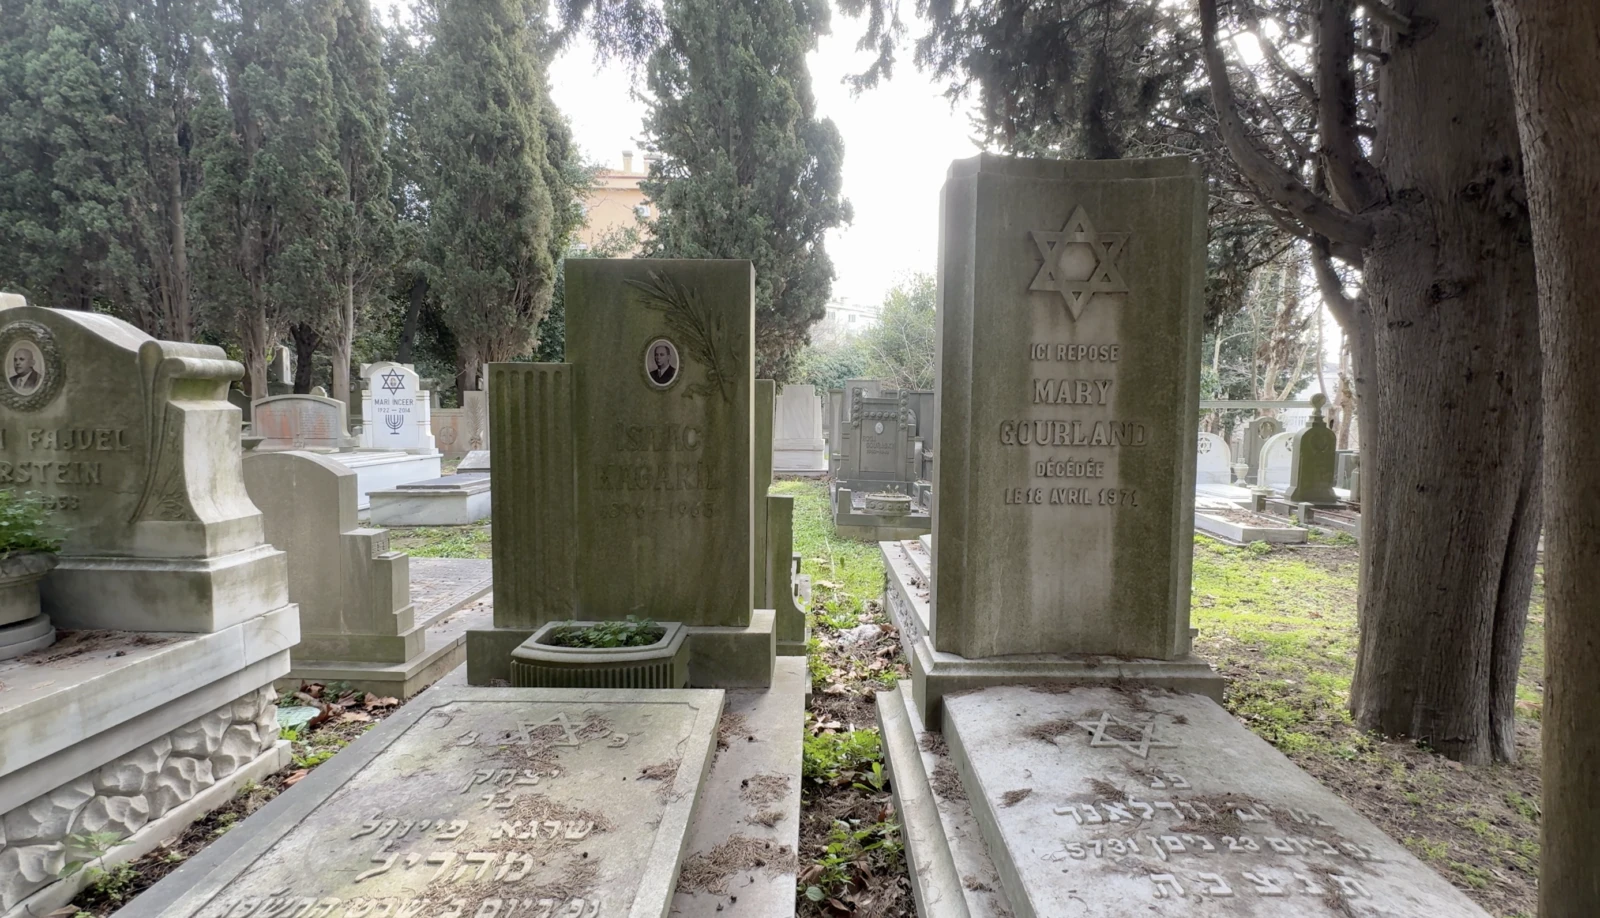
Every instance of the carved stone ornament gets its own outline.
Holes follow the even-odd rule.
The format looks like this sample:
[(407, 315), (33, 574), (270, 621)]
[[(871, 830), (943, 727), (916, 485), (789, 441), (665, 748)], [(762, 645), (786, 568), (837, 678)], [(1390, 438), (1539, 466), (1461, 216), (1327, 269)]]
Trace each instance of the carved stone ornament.
[[(15, 412), (36, 412), (51, 402), (61, 390), (65, 379), (65, 369), (53, 333), (42, 325), (29, 321), (16, 321), (0, 329), (0, 359), (5, 360), (0, 375), (0, 403)], [(20, 356), (24, 365), (13, 365)]]

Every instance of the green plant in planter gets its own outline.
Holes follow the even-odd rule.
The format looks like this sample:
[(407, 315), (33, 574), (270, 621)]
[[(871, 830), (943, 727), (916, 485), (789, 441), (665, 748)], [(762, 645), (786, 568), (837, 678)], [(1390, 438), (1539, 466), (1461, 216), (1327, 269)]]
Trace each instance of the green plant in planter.
[(11, 490), (0, 491), (0, 561), (14, 554), (29, 552), (53, 554), (60, 550), (62, 541), (51, 525), (45, 499), (35, 493), (24, 494)]
[(639, 618), (629, 615), (625, 621), (609, 621), (581, 627), (574, 623), (554, 629), (550, 634), (549, 643), (556, 646), (580, 648), (611, 648), (642, 647), (656, 643), (664, 636), (666, 629), (652, 620)]

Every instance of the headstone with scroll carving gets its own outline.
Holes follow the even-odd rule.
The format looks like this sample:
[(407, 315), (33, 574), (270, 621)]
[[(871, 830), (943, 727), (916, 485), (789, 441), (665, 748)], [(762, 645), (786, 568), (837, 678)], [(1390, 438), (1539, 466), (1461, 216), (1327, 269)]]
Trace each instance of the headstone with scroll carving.
[(124, 322), (102, 314), (31, 307), (19, 297), (0, 294), (0, 351), (7, 369), (0, 390), (0, 485), (43, 495), (67, 535), (58, 566), (41, 586), (46, 610), (61, 627), (194, 632), (218, 631), (287, 605), (284, 556), (264, 540), (260, 514), (248, 498), (242, 481), (238, 409), (227, 401), (229, 384), (243, 369), (215, 346), (157, 341)]

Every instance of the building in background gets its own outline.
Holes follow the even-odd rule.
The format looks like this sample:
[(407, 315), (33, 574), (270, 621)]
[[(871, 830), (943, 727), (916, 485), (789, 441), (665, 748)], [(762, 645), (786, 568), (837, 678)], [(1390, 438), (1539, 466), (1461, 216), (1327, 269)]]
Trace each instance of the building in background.
[[(634, 152), (622, 151), (622, 170), (606, 169), (596, 174), (593, 186), (584, 202), (585, 224), (578, 232), (576, 245), (579, 251), (586, 251), (608, 236), (630, 227), (642, 228), (643, 222), (655, 216), (655, 207), (646, 200), (640, 181), (647, 176), (651, 157), (647, 155), (641, 158), (643, 164), (640, 171), (634, 172)], [(629, 255), (638, 254), (639, 246), (635, 245), (623, 253)]]
[(825, 316), (811, 329), (811, 337), (814, 342), (825, 343), (858, 336), (877, 322), (881, 303), (861, 304), (842, 297), (829, 302)]

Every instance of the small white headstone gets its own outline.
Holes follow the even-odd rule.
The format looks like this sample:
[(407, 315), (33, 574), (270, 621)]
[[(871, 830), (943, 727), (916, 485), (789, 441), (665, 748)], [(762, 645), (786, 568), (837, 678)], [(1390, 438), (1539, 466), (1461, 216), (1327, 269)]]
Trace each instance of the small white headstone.
[(1260, 461), (1259, 484), (1263, 487), (1280, 492), (1287, 488), (1289, 483), (1292, 445), (1292, 432), (1284, 431), (1268, 439), (1262, 448)]
[(431, 428), (430, 406), (427, 393), (421, 389), (419, 377), (410, 366), (389, 362), (379, 362), (363, 366), (363, 422), (362, 445), (368, 448), (434, 451), (435, 443)]
[(1198, 435), (1196, 484), (1228, 484), (1231, 480), (1231, 455), (1228, 445), (1219, 435), (1201, 431)]

